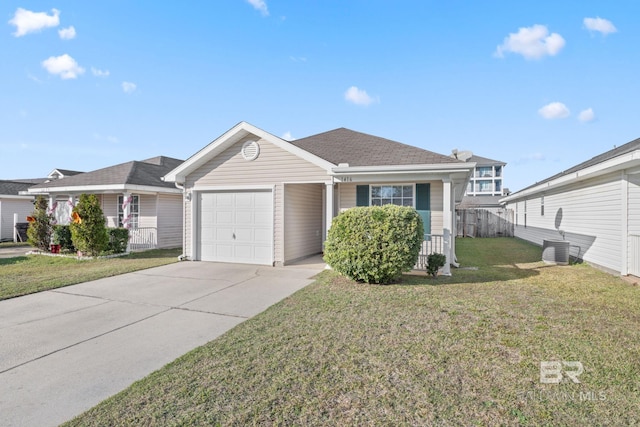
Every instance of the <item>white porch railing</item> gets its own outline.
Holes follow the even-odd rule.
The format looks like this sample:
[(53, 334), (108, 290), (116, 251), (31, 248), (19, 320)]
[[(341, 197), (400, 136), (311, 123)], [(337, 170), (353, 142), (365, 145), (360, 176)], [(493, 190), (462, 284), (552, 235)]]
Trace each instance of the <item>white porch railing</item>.
[(154, 227), (140, 227), (142, 228), (130, 229), (129, 232), (129, 250), (142, 250), (153, 249), (157, 247), (157, 229)]
[(446, 254), (447, 262), (442, 269), (442, 274), (446, 275), (450, 275), (450, 257), (449, 259), (450, 251), (450, 233), (447, 232), (443, 235), (429, 234), (425, 234), (417, 261), (414, 268), (417, 270), (427, 270), (427, 260), (429, 254), (436, 253)]

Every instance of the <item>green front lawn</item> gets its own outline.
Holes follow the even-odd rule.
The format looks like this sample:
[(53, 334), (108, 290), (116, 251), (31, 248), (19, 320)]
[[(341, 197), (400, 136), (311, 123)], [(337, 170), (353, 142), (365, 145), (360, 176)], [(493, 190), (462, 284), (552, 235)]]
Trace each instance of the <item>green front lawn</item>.
[[(316, 282), (204, 346), (194, 350), (75, 419), (68, 425), (459, 425), (626, 425), (640, 423), (640, 289), (585, 265), (547, 266), (539, 261), (542, 249), (514, 239), (459, 239), (458, 254), (463, 267), (479, 267), (475, 270), (453, 270), (454, 277), (431, 279), (421, 276), (405, 276), (402, 283), (382, 287), (354, 283), (328, 271), (321, 274)], [(585, 371), (578, 378), (582, 383), (541, 384), (540, 365), (542, 361), (573, 361), (582, 363)]]
[(98, 279), (176, 262), (178, 256), (182, 253), (181, 249), (166, 249), (133, 253), (122, 257), (87, 260), (79, 260), (72, 258), (31, 255), (0, 259), (0, 300)]

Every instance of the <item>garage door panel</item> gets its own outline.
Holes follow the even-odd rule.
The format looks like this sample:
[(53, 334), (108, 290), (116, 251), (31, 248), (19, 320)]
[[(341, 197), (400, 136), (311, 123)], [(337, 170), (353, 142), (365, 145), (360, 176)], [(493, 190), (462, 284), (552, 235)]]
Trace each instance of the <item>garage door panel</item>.
[(271, 191), (262, 191), (252, 192), (239, 192), (201, 193), (199, 213), (200, 231), (200, 260), (211, 261), (253, 263), (271, 265), (273, 260), (273, 195)]

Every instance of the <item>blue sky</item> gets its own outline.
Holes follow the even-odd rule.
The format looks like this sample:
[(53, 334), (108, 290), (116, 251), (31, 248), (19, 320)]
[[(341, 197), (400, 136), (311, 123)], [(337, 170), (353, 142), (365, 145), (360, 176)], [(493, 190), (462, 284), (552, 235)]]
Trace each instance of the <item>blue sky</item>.
[(506, 162), (505, 186), (515, 191), (640, 136), (638, 129), (640, 90), (640, 30), (637, 24), (640, 2), (627, 0), (564, 2), (542, 0), (537, 2), (477, 1), (218, 0), (210, 2), (92, 1), (8, 1), (1, 2), (0, 50), (5, 59), (0, 70), (0, 179), (42, 177), (55, 168), (87, 171), (128, 161), (163, 155), (185, 159), (242, 120), (283, 138), (299, 138), (341, 127), (385, 137), (448, 155), (455, 148)]

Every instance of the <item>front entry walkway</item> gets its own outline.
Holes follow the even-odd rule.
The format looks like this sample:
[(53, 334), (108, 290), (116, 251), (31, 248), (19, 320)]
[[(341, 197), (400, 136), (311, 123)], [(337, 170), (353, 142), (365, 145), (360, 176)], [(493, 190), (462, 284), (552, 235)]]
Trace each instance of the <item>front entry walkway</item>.
[(0, 423), (4, 426), (54, 426), (72, 418), (194, 348), (204, 344), (312, 282), (311, 277), (321, 271), (324, 265), (312, 263), (280, 268), (249, 265), (196, 262), (183, 262), (30, 295), (0, 302)]

